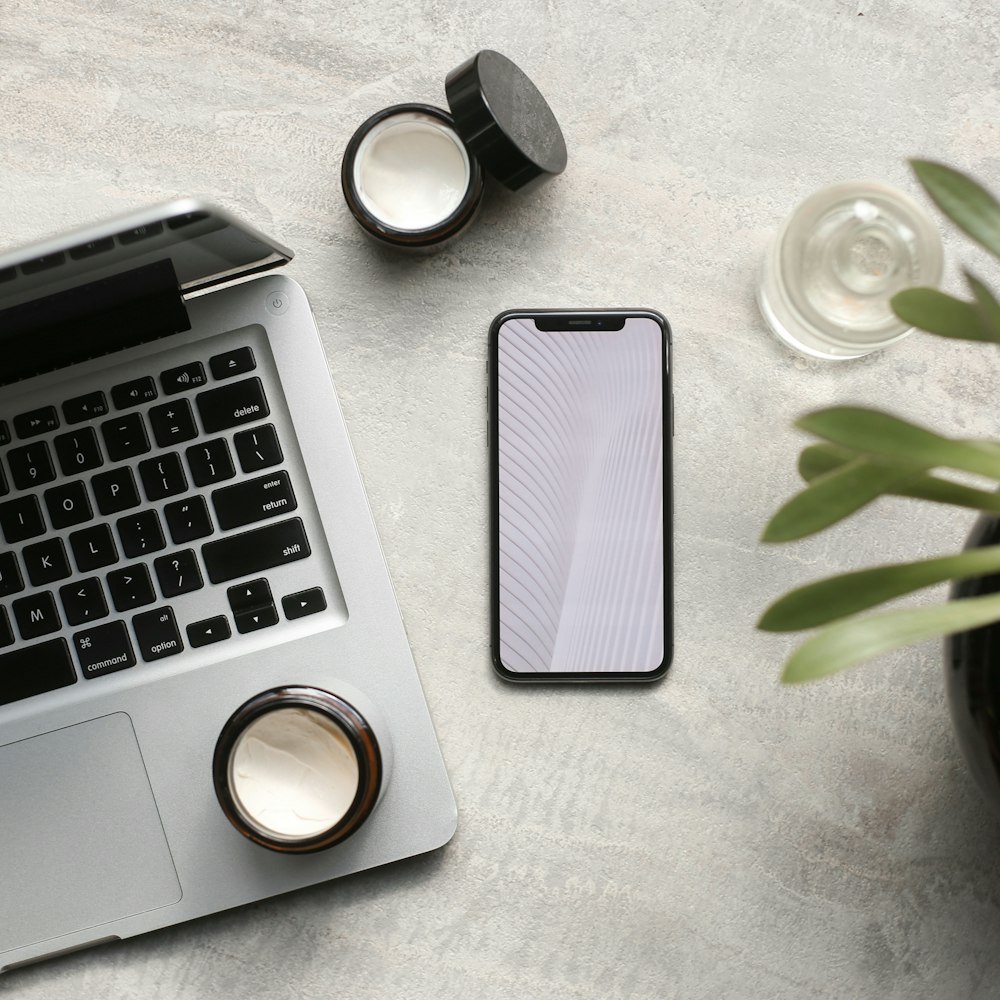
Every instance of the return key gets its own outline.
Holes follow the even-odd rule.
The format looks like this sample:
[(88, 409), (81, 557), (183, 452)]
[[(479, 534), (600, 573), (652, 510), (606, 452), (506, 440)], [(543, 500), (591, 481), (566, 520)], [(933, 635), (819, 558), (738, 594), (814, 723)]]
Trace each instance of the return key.
[(213, 491), (212, 498), (219, 527), (223, 530), (234, 528), (288, 513), (296, 509), (297, 503), (287, 473), (282, 470), (258, 478)]

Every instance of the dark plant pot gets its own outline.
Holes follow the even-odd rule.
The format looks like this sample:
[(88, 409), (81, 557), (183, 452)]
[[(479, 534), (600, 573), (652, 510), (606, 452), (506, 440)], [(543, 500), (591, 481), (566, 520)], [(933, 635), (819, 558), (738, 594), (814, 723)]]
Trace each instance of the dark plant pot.
[[(1000, 813), (1000, 622), (949, 637), (945, 644), (946, 684), (953, 722), (960, 745), (974, 778), (993, 807)], [(957, 582), (952, 588), (952, 598), (981, 596), (1000, 592), (1000, 573)], [(1000, 518), (983, 515), (977, 521), (967, 540), (967, 548), (1000, 544)]]

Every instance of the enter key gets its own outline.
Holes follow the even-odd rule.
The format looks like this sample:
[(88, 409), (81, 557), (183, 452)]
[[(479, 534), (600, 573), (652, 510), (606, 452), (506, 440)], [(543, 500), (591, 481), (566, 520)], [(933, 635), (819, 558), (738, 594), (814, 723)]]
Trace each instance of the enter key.
[(234, 528), (286, 514), (296, 509), (297, 504), (288, 475), (285, 471), (279, 471), (217, 490), (211, 494), (219, 527), (223, 530)]

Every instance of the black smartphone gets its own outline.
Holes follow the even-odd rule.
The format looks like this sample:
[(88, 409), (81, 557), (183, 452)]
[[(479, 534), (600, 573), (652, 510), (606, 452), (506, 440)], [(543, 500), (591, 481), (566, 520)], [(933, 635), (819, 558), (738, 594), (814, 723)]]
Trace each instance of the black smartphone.
[(491, 477), (492, 591), (492, 653), (495, 669), (504, 679), (521, 682), (584, 681), (652, 681), (664, 676), (672, 657), (671, 329), (663, 316), (650, 309), (590, 311), (522, 310), (503, 312), (493, 322), (489, 335), (488, 408)]

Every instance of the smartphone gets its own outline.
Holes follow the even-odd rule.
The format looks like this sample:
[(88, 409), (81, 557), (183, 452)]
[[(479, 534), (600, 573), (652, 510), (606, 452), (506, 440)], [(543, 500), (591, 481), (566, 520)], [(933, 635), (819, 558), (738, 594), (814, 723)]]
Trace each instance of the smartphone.
[(653, 310), (594, 311), (522, 310), (500, 313), (490, 328), (488, 367), (488, 432), (491, 470), (492, 652), (494, 667), (503, 679), (520, 682), (585, 681), (652, 681), (664, 676), (672, 658), (672, 432), (671, 333), (666, 318)]

